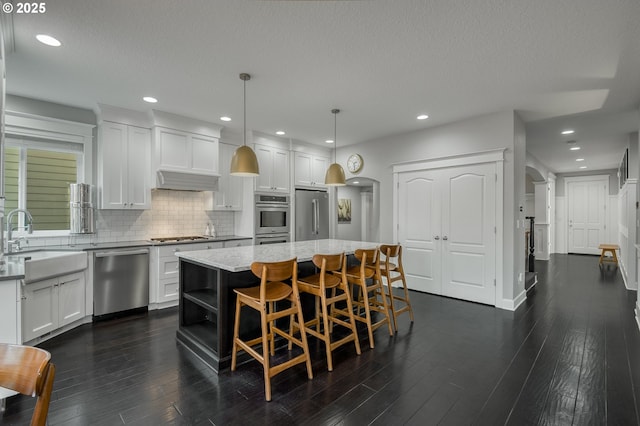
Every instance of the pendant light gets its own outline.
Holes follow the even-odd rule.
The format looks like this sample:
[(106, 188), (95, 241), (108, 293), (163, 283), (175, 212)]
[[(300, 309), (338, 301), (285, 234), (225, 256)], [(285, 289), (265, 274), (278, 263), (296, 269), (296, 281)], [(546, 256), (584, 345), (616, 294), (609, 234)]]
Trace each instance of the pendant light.
[(341, 111), (338, 109), (332, 109), (331, 111), (334, 115), (334, 163), (330, 165), (326, 173), (325, 180), (325, 185), (330, 186), (345, 186), (346, 184), (345, 174), (343, 169), (341, 165), (337, 163), (337, 114)]
[(244, 144), (237, 149), (232, 157), (230, 169), (230, 174), (234, 176), (249, 177), (254, 177), (259, 175), (259, 165), (254, 151), (250, 147), (246, 145), (246, 81), (250, 80), (251, 76), (246, 73), (241, 73), (240, 78), (243, 82), (243, 99), (244, 115), (243, 136)]

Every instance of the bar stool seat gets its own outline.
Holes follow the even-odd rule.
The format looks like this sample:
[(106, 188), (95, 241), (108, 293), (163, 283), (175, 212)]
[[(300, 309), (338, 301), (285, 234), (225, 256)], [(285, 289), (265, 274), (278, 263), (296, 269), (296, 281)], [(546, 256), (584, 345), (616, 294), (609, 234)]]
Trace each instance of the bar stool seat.
[[(255, 287), (234, 289), (236, 296), (236, 305), (231, 367), (231, 372), (236, 370), (238, 350), (243, 350), (263, 365), (265, 389), (265, 397), (266, 401), (271, 401), (271, 378), (279, 373), (300, 363), (306, 363), (308, 378), (313, 378), (310, 358), (306, 336), (303, 331), (299, 339), (295, 337), (292, 327), (296, 314), (301, 322), (303, 317), (300, 303), (297, 278), (297, 259), (280, 262), (254, 262), (251, 266), (251, 272), (261, 280), (260, 285)], [(241, 312), (243, 305), (259, 311), (261, 320), (261, 336), (251, 340), (245, 341), (240, 338), (239, 333), (241, 318)], [(270, 356), (275, 356), (275, 334), (289, 340), (289, 351), (294, 343), (302, 349), (302, 353), (278, 364), (271, 364)], [(290, 326), (288, 332), (276, 326), (275, 320), (288, 316)], [(289, 301), (291, 306), (283, 308), (275, 302)], [(291, 278), (291, 286), (281, 282)], [(254, 347), (262, 345), (261, 353)]]
[[(361, 353), (353, 311), (351, 296), (345, 275), (346, 265), (346, 258), (345, 253), (340, 254), (315, 254), (312, 260), (315, 266), (320, 268), (320, 272), (311, 276), (302, 278), (298, 282), (300, 291), (315, 296), (315, 318), (305, 322), (302, 326), (306, 332), (324, 342), (327, 360), (328, 371), (333, 371), (332, 351), (345, 344), (353, 342), (358, 356)], [(338, 325), (347, 330), (347, 334), (341, 338), (332, 339), (334, 325)], [(347, 307), (346, 311), (337, 308), (335, 303), (345, 303)], [(291, 328), (300, 327), (300, 321)]]
[(51, 358), (50, 353), (42, 349), (29, 346), (5, 344), (0, 344), (0, 386), (30, 396), (37, 398), (31, 421), (31, 426), (45, 426), (47, 417), (55, 374), (55, 365), (50, 362)]

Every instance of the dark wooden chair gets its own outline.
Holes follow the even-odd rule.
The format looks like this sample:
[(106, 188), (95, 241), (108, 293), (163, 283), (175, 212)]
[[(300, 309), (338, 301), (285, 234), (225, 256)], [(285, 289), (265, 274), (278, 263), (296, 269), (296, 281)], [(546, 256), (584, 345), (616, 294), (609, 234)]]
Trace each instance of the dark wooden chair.
[[(346, 275), (349, 284), (355, 297), (354, 304), (356, 308), (356, 314), (355, 319), (366, 324), (368, 332), (370, 348), (375, 348), (373, 333), (376, 329), (386, 324), (388, 328), (389, 334), (392, 337), (394, 333), (387, 303), (387, 299), (382, 282), (378, 251), (377, 247), (372, 249), (359, 249), (355, 251), (355, 257), (360, 261), (360, 265), (354, 266), (348, 269)], [(380, 315), (376, 322), (371, 313), (376, 312)]]
[(50, 353), (42, 349), (28, 346), (5, 344), (0, 344), (0, 386), (23, 394), (37, 398), (30, 426), (45, 426), (47, 417), (55, 374), (55, 365), (50, 362), (51, 358)]
[[(380, 267), (382, 276), (386, 279), (387, 293), (389, 300), (389, 304), (393, 317), (393, 323), (395, 331), (397, 331), (397, 318), (401, 313), (408, 312), (412, 323), (414, 320), (414, 316), (409, 296), (405, 275), (402, 264), (402, 248), (400, 244), (395, 245), (381, 245), (379, 248), (380, 256)], [(393, 293), (393, 282), (399, 281), (402, 283), (403, 295), (398, 295)]]
[[(361, 352), (353, 312), (352, 301), (346, 278), (346, 258), (345, 253), (339, 254), (315, 254), (312, 261), (321, 272), (317, 274), (300, 279), (298, 283), (301, 292), (307, 293), (315, 296), (315, 317), (303, 324), (305, 332), (324, 342), (326, 352), (328, 371), (333, 371), (332, 351), (346, 343), (353, 342), (358, 356)], [(334, 324), (345, 328), (349, 331), (345, 336), (335, 340), (332, 337)], [(346, 311), (336, 307), (336, 303), (344, 303), (347, 307)], [(295, 326), (300, 327), (298, 322)]]
[[(266, 263), (260, 262), (253, 262), (250, 270), (261, 280), (260, 285), (255, 287), (234, 289), (236, 296), (236, 305), (231, 370), (236, 371), (237, 353), (241, 348), (263, 365), (265, 386), (265, 400), (271, 401), (271, 378), (283, 371), (300, 363), (306, 363), (309, 380), (313, 378), (312, 370), (306, 335), (303, 331), (299, 340), (295, 337), (291, 325), (294, 321), (294, 317), (298, 315), (298, 321), (303, 321), (298, 289), (297, 272), (297, 261), (295, 258), (287, 261)], [(259, 311), (261, 319), (261, 337), (246, 341), (242, 340), (239, 335), (241, 312), (243, 305)], [(272, 365), (270, 355), (275, 357), (275, 350), (274, 346), (275, 334), (289, 340), (289, 350), (294, 343), (302, 349), (302, 354), (276, 365)], [(285, 317), (289, 317), (290, 330), (286, 331), (277, 327), (275, 321)], [(289, 306), (279, 310), (276, 302), (289, 301)], [(261, 354), (253, 347), (262, 345)], [(291, 279), (291, 285), (281, 282)]]

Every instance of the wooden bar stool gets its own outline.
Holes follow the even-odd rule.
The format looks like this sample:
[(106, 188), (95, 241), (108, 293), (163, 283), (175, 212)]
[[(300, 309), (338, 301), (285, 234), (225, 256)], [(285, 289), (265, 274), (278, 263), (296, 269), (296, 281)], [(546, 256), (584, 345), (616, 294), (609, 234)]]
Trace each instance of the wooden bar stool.
[[(360, 261), (360, 265), (349, 268), (346, 274), (348, 283), (352, 289), (352, 294), (356, 294), (355, 286), (359, 286), (358, 296), (353, 303), (357, 308), (355, 319), (366, 324), (369, 337), (369, 344), (372, 349), (375, 347), (373, 331), (387, 323), (389, 335), (393, 336), (394, 332), (392, 327), (387, 300), (383, 287), (379, 260), (378, 249), (357, 249), (354, 256)], [(381, 314), (380, 318), (376, 323), (372, 318), (371, 311)], [(363, 317), (361, 312), (365, 312)]]
[[(353, 312), (352, 302), (345, 274), (346, 270), (346, 256), (342, 253), (333, 255), (315, 254), (312, 261), (321, 271), (317, 274), (298, 280), (299, 291), (314, 295), (316, 300), (315, 318), (304, 323), (303, 327), (306, 332), (324, 342), (326, 351), (328, 371), (333, 371), (332, 351), (337, 348), (349, 342), (354, 342), (356, 352), (359, 356), (361, 352)], [(337, 324), (350, 331), (345, 337), (332, 341), (333, 326)], [(347, 307), (346, 311), (337, 309), (335, 303), (344, 302)], [(295, 327), (300, 327), (298, 322)]]
[[(619, 250), (619, 246), (616, 244), (600, 244), (598, 248), (602, 251), (599, 260), (600, 266), (604, 262), (612, 262), (618, 265), (618, 260), (616, 250)], [(610, 260), (604, 255), (608, 252), (612, 255), (612, 259)]]
[(28, 346), (4, 344), (0, 344), (0, 386), (30, 396), (37, 398), (31, 421), (31, 426), (45, 426), (47, 417), (55, 374), (55, 365), (50, 362), (51, 358), (50, 353), (42, 349)]
[[(306, 335), (302, 332), (300, 340), (295, 337), (291, 326), (294, 316), (298, 315), (299, 321), (303, 320), (297, 281), (297, 258), (288, 261), (264, 263), (259, 261), (251, 264), (251, 272), (262, 280), (258, 287), (233, 289), (236, 294), (236, 306), (232, 355), (231, 370), (235, 372), (236, 366), (238, 349), (242, 349), (263, 365), (265, 386), (265, 397), (266, 401), (271, 401), (271, 378), (283, 371), (300, 363), (306, 363), (309, 380), (313, 378), (312, 370)], [(241, 310), (244, 305), (259, 311), (261, 319), (261, 337), (246, 341), (240, 340), (239, 333)], [(288, 340), (290, 350), (293, 343), (302, 348), (303, 353), (293, 358), (276, 365), (271, 365), (270, 356), (275, 356), (274, 339), (276, 334)], [(290, 317), (290, 330), (287, 332), (277, 327), (274, 321), (285, 317)], [(278, 310), (277, 301), (290, 301), (290, 307)], [(262, 353), (258, 352), (254, 347), (262, 344)], [(291, 286), (281, 282), (291, 278)]]
[[(380, 260), (380, 267), (382, 276), (386, 279), (387, 292), (393, 317), (394, 328), (397, 333), (397, 318), (402, 312), (409, 312), (411, 322), (414, 322), (414, 317), (405, 276), (402, 264), (402, 246), (398, 244), (396, 245), (381, 245), (379, 249), (381, 257)], [(397, 295), (393, 293), (392, 283), (396, 281), (401, 281), (403, 286), (404, 296)], [(397, 302), (401, 302), (401, 306), (396, 307)]]

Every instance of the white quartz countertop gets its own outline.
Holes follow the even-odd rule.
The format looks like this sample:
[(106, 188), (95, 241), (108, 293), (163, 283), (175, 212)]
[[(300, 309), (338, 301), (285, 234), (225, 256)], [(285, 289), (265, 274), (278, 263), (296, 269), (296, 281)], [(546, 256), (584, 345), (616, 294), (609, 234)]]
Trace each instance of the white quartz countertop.
[(269, 262), (281, 261), (297, 257), (298, 262), (311, 260), (315, 254), (334, 254), (344, 252), (348, 254), (353, 254), (357, 248), (375, 248), (380, 244), (373, 242), (349, 241), (344, 240), (324, 239), (326, 240), (307, 241), (262, 245), (180, 252), (176, 253), (178, 257), (212, 267), (234, 272), (246, 271), (254, 261)]

